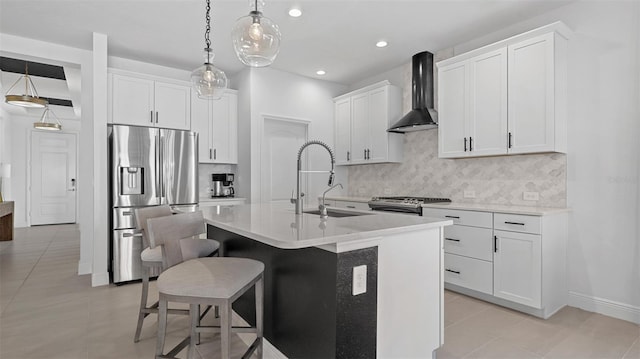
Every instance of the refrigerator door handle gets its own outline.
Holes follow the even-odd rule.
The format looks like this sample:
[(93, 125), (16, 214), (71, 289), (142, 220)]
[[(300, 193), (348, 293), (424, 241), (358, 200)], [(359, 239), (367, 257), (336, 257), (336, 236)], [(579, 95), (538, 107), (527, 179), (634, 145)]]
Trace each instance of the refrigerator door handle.
[(160, 204), (166, 204), (165, 195), (165, 189), (164, 166), (164, 140), (161, 134), (159, 137), (159, 167), (158, 165), (160, 184), (159, 188), (160, 194)]
[(160, 157), (160, 139), (159, 135), (155, 135), (155, 148), (156, 152), (155, 157), (155, 165), (156, 187), (156, 196), (158, 199), (158, 204), (161, 204), (161, 181), (162, 181), (161, 177), (160, 166), (161, 162)]

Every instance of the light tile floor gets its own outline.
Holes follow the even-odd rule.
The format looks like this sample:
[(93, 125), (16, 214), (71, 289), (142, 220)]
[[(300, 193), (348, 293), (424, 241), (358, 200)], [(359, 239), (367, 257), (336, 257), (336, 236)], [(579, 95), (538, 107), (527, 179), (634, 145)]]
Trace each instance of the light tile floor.
[[(140, 284), (91, 288), (89, 276), (76, 275), (79, 256), (79, 234), (76, 225), (60, 225), (16, 229), (14, 242), (0, 242), (0, 359), (63, 358), (152, 358), (155, 350), (155, 319), (146, 319), (140, 343), (132, 343), (140, 294)], [(451, 292), (445, 292), (445, 345), (436, 352), (439, 358), (640, 358), (640, 327), (631, 323), (568, 307), (548, 320), (542, 320)], [(173, 345), (187, 334), (187, 317), (170, 316), (168, 340), (167, 345)], [(219, 340), (213, 336), (203, 336), (203, 342), (198, 348), (198, 357), (219, 358)], [(237, 357), (247, 346), (236, 336), (233, 340), (233, 350)], [(156, 286), (152, 282), (152, 294)]]

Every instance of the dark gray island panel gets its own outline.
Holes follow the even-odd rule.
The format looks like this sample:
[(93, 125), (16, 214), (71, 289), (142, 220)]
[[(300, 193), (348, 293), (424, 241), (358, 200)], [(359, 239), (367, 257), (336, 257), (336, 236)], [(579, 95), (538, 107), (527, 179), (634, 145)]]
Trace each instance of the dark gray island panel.
[[(377, 319), (377, 277), (378, 247), (372, 247), (341, 253), (334, 253), (318, 248), (280, 249), (213, 226), (208, 225), (208, 236), (221, 242), (221, 254), (225, 256), (252, 258), (265, 263), (264, 337), (288, 358), (322, 358), (367, 359), (376, 357)], [(352, 296), (352, 272), (354, 266), (367, 265), (367, 293)], [(252, 324), (255, 309), (253, 292), (248, 292), (234, 304), (234, 310)]]

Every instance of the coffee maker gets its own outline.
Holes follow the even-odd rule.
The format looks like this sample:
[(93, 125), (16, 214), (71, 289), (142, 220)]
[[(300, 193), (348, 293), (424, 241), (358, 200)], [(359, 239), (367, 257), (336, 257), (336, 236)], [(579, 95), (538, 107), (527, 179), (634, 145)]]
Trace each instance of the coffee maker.
[(211, 197), (215, 198), (218, 197), (234, 197), (235, 192), (233, 187), (232, 187), (234, 179), (234, 174), (230, 173), (215, 173), (211, 175), (212, 184), (211, 191)]

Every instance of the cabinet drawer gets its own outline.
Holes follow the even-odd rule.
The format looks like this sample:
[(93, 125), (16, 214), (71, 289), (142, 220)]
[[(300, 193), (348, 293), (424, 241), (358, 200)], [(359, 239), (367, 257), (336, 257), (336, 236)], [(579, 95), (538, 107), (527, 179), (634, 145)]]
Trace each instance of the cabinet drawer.
[(492, 295), (493, 293), (493, 266), (491, 262), (445, 253), (444, 258), (444, 269), (445, 267), (444, 278), (445, 282)]
[(364, 202), (343, 201), (339, 200), (334, 200), (334, 207), (339, 208), (355, 209), (362, 210), (368, 210), (370, 209), (368, 203)]
[(468, 211), (462, 210), (436, 209), (434, 208), (423, 208), (423, 216), (427, 217), (431, 217), (449, 219), (453, 220), (454, 224), (488, 228), (492, 228), (493, 222), (492, 223), (493, 214), (489, 212)]
[(493, 258), (493, 231), (489, 228), (481, 228), (456, 225), (444, 227), (444, 248), (445, 252), (483, 260), (492, 262)]
[(537, 216), (521, 215), (512, 214), (494, 213), (494, 229), (499, 230), (537, 234), (541, 234), (541, 217)]

